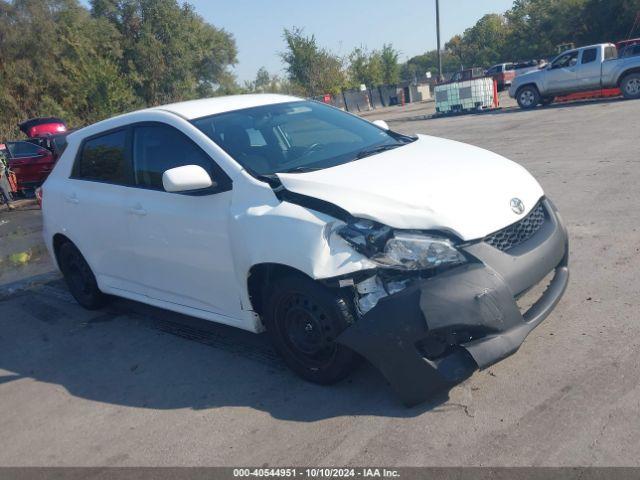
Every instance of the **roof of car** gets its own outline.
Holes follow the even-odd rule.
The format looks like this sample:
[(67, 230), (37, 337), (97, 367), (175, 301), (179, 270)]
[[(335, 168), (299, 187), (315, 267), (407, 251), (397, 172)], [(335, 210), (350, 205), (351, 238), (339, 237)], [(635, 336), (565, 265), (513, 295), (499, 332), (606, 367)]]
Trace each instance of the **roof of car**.
[(78, 136), (83, 137), (107, 130), (142, 112), (168, 112), (189, 120), (231, 111), (266, 105), (303, 100), (292, 96), (273, 94), (247, 94), (216, 97), (182, 102), (158, 106), (131, 112), (103, 120), (70, 133), (68, 138), (73, 139)]
[(578, 47), (574, 49), (570, 49), (570, 51), (587, 49), (590, 48), (594, 48), (602, 46), (615, 46), (614, 44), (610, 43), (598, 43), (600, 44), (595, 44), (584, 46)]
[(302, 100), (299, 98), (286, 95), (272, 94), (247, 94), (243, 95), (234, 95), (194, 100), (170, 104), (151, 108), (150, 110), (159, 110), (168, 111), (181, 116), (190, 120), (220, 113), (253, 107)]

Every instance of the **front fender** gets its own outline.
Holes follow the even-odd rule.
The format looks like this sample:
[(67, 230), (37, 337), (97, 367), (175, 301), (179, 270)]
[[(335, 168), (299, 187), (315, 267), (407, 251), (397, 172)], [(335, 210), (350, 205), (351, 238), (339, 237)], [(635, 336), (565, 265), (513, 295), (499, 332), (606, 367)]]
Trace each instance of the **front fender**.
[[(337, 241), (331, 233), (334, 226), (340, 221), (330, 215), (286, 201), (278, 200), (266, 183), (264, 189), (259, 185), (250, 192), (243, 192), (243, 187), (239, 185), (234, 192), (236, 196), (232, 204), (229, 220), (230, 243), (235, 266), (236, 280), (240, 290), (242, 302), (246, 309), (251, 309), (247, 285), (249, 273), (252, 267), (259, 264), (278, 264), (290, 267), (301, 272), (314, 279), (323, 279), (335, 277), (375, 267), (373, 263), (362, 255), (356, 252), (344, 241)], [(247, 198), (247, 203), (241, 200)]]

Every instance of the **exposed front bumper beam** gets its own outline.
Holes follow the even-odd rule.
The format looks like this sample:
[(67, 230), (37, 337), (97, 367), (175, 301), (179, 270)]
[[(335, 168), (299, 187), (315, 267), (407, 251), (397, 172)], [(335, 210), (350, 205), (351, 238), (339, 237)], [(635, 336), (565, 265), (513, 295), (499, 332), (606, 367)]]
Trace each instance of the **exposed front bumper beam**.
[[(569, 280), (567, 234), (553, 205), (545, 199), (545, 204), (549, 217), (544, 227), (518, 250), (505, 254), (481, 242), (466, 250), (481, 261), (464, 265), (432, 278), (419, 281), (400, 293), (384, 298), (357, 322), (342, 333), (337, 340), (367, 358), (385, 377), (407, 405), (413, 405), (424, 401), (437, 391), (447, 389), (469, 376), (478, 368), (484, 368), (516, 352), (528, 334), (549, 315), (564, 293)], [(430, 360), (417, 346), (439, 331), (465, 339), (445, 355)], [(553, 270), (555, 275), (542, 295), (523, 315), (516, 303), (516, 296), (541, 281)]]

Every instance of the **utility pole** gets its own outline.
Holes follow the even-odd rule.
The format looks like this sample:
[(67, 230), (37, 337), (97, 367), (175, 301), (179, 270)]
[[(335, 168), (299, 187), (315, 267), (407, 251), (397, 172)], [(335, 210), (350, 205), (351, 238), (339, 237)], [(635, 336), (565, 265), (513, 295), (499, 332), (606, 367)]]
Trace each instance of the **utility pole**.
[(440, 83), (443, 79), (442, 68), (440, 33), (440, 28), (439, 5), (439, 0), (435, 0), (436, 6), (436, 21), (437, 43), (437, 49), (438, 71), (438, 80)]

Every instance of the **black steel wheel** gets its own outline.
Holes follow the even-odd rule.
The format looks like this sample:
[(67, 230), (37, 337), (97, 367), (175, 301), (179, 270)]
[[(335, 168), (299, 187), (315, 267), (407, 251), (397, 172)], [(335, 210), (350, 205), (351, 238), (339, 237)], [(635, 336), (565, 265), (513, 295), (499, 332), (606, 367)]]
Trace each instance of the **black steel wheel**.
[(58, 254), (58, 262), (66, 283), (72, 295), (79, 304), (85, 308), (92, 310), (102, 307), (106, 301), (106, 297), (99, 289), (94, 275), (86, 261), (78, 249), (72, 243), (66, 242), (60, 248)]
[(353, 317), (345, 299), (309, 278), (302, 275), (291, 275), (276, 281), (267, 298), (264, 319), (268, 332), (275, 347), (290, 368), (304, 378), (314, 383), (325, 384), (335, 383), (348, 375), (353, 369), (357, 356), (352, 351), (336, 342), (338, 335), (353, 322)]

